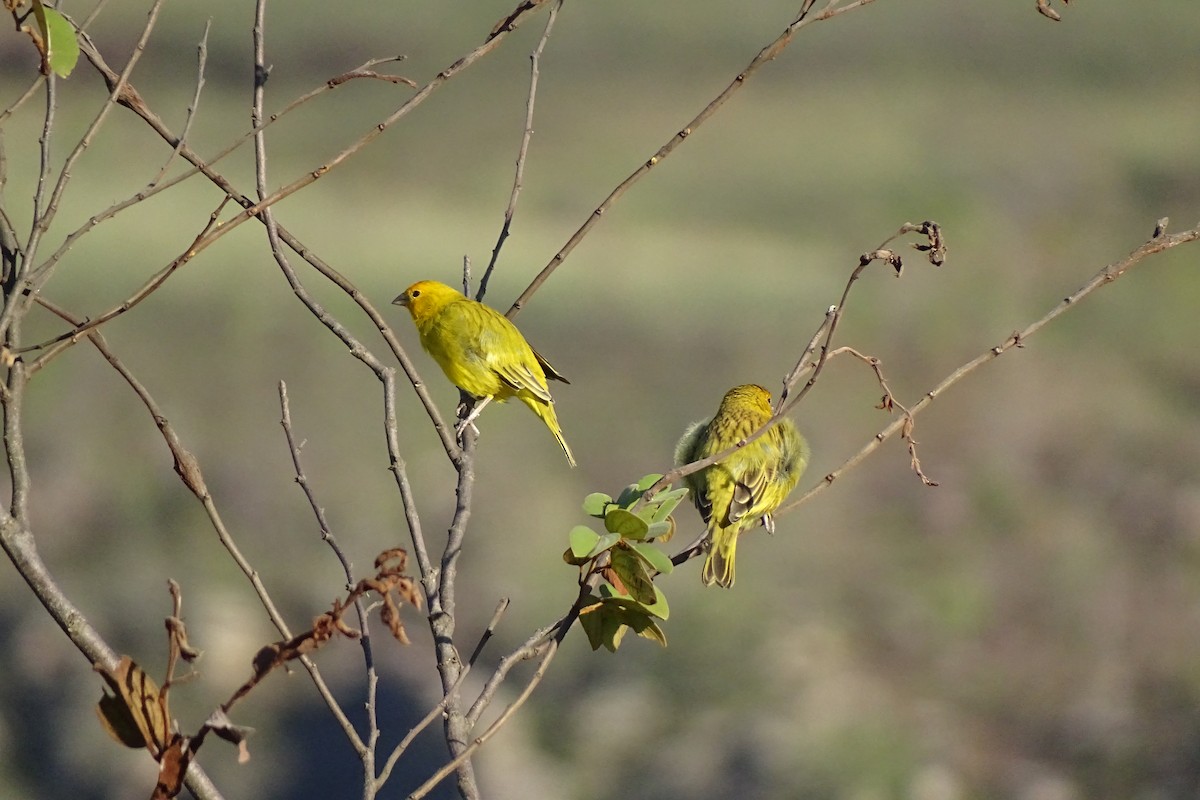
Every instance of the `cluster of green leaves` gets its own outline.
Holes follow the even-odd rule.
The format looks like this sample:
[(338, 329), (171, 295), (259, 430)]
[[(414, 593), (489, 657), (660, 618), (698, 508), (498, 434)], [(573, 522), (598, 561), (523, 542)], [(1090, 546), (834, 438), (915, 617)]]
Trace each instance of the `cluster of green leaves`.
[(603, 646), (614, 653), (628, 630), (666, 646), (666, 637), (658, 622), (668, 619), (669, 610), (666, 598), (654, 582), (654, 576), (671, 573), (674, 566), (665, 552), (655, 545), (669, 540), (675, 533), (675, 523), (671, 513), (688, 492), (687, 488), (661, 490), (649, 497), (646, 492), (663, 476), (652, 474), (625, 488), (616, 499), (605, 493), (593, 493), (584, 498), (583, 509), (587, 515), (603, 521), (605, 533), (600, 534), (588, 525), (578, 525), (569, 532), (570, 546), (564, 554), (565, 562), (580, 567), (580, 581), (591, 586), (581, 606), (579, 620), (594, 650)]

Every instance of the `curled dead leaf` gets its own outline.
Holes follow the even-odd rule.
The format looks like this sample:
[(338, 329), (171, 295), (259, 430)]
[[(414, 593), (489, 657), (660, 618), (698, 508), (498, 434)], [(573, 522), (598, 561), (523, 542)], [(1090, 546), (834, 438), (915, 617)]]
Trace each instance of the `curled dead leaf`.
[(173, 738), (173, 731), (165, 692), (161, 692), (155, 682), (128, 656), (122, 656), (116, 668), (111, 671), (99, 666), (95, 667), (115, 694), (104, 693), (96, 709), (104, 728), (120, 743), (133, 748), (145, 746), (156, 759), (160, 758)]

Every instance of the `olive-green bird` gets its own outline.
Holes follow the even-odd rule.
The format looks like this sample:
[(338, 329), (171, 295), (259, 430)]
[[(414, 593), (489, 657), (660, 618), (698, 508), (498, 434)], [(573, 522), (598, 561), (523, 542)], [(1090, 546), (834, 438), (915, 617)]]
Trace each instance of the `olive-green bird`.
[(491, 400), (503, 402), (514, 395), (541, 419), (557, 440), (572, 468), (576, 463), (559, 425), (546, 379), (570, 383), (532, 348), (512, 322), (494, 309), (466, 297), (454, 288), (439, 282), (426, 280), (415, 283), (392, 301), (409, 309), (422, 346), (435, 360), (452, 383), (467, 393), (481, 400), (456, 429), (459, 436)]
[[(735, 576), (735, 551), (739, 535), (761, 522), (770, 534), (774, 532), (774, 522), (771, 516), (797, 484), (808, 462), (809, 446), (790, 419), (783, 418), (758, 439), (713, 465), (685, 478), (701, 516), (707, 524), (708, 552), (701, 575), (704, 584), (732, 587)], [(703, 459), (727, 449), (758, 431), (772, 416), (770, 393), (761, 386), (749, 384), (735, 387), (726, 393), (715, 416), (690, 425), (676, 447), (675, 460), (677, 466)]]

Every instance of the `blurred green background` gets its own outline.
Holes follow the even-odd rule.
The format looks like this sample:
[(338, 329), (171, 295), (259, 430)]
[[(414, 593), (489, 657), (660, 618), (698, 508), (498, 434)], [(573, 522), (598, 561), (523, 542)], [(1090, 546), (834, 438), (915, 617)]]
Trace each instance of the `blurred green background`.
[[(940, 399), (916, 426), (925, 471), (942, 485), (924, 489), (897, 441), (742, 549), (733, 591), (703, 590), (696, 561), (661, 581), (673, 607), (667, 649), (631, 638), (617, 655), (591, 652), (575, 631), (533, 700), (476, 760), (486, 798), (1182, 799), (1200, 794), (1200, 367), (1200, 250), (1194, 245), (1154, 258)], [(873, 268), (855, 288), (839, 340), (880, 358), (900, 401), (911, 404), (951, 370), (1045, 313), (1099, 269), (1144, 242), (1163, 215), (1179, 230), (1200, 218), (1200, 21), (1194, 0), (1071, 4), (1053, 24), (1026, 2), (882, 1), (809, 29), (611, 211), (519, 317), (523, 331), (573, 383), (557, 390), (558, 413), (581, 467), (568, 472), (550, 435), (520, 406), (491, 408), (482, 416), (475, 512), (461, 568), (459, 636), (469, 652), (502, 595), (513, 602), (475, 677), (574, 599), (574, 572), (559, 558), (583, 497), (667, 468), (676, 437), (738, 382), (777, 387), (855, 263), (905, 221), (938, 220), (950, 241), (950, 262), (936, 270), (912, 252), (902, 279)], [(358, 571), (407, 536), (383, 446), (379, 385), (290, 294), (257, 226), (243, 225), (103, 331), (199, 458), (228, 526), (294, 626), (303, 626), (342, 591), (340, 572), (296, 486), (280, 426), (276, 382), (286, 380), (311, 484)], [(179, 483), (153, 421), (111, 369), (84, 343), (35, 378), (25, 413), (41, 551), (69, 594), (116, 648), (161, 675), (168, 576), (181, 582), (192, 641), (205, 650), (198, 679), (172, 693), (173, 712), (192, 729), (249, 674), (249, 657), (275, 634), (196, 503)], [(640, 2), (567, 3), (542, 59), (535, 129), (520, 206), (488, 298), (505, 309), (610, 190), (698, 112), (794, 15), (797, 3)], [(347, 164), (276, 207), (281, 222), (382, 306), (416, 278), (458, 282), (464, 255), (480, 274), (500, 229), (525, 112), (529, 56), (543, 28), (544, 11)], [(110, 742), (93, 717), (101, 682), (35, 603), (12, 568), (0, 579), (0, 794), (7, 798), (145, 796), (154, 780), (150, 759)], [(479, 42), (513, 2), (331, 4), (294, 0), (268, 7), (269, 112), (371, 57), (406, 55), (392, 70), (423, 84)], [(272, 675), (234, 715), (255, 729), (248, 766), (214, 741), (200, 759), (228, 797), (358, 797), (357, 763), (302, 673)], [(133, 82), (173, 129), (181, 129), (195, 85), (195, 46), (211, 16), (207, 80), (189, 143), (214, 154), (249, 126), (252, 4), (168, 3)], [(78, 313), (96, 315), (118, 302), (190, 244), (221, 195), (194, 179), (94, 229), (71, 250), (45, 294)], [(270, 183), (281, 186), (327, 160), (412, 94), (408, 87), (357, 80), (287, 116), (268, 131)], [(127, 111), (117, 109), (78, 165), (43, 255), (91, 215), (143, 188), (170, 151)], [(861, 364), (836, 361), (795, 417), (814, 447), (809, 487), (888, 424), (873, 377)], [(384, 742), (395, 742), (437, 699), (428, 627), (409, 614), (410, 648), (377, 638)], [(427, 537), (438, 546), (453, 507), (453, 475), (411, 391), (402, 394), (400, 435)], [(43, 103), (38, 97), (4, 125), (6, 212), (27, 232)], [(54, 156), (66, 155), (106, 94), (84, 64), (60, 87)], [(127, 1), (104, 10), (91, 32), (112, 65), (124, 63), (147, 9)], [(355, 715), (364, 701), (361, 652), (341, 642), (316, 658)], [(27, 41), (11, 31), (0, 40), (0, 90), (5, 106), (27, 86), (37, 66)], [(308, 288), (382, 357), (379, 335), (341, 294), (301, 266)], [(447, 416), (457, 396), (418, 347), (406, 314), (387, 311)], [(435, 730), (384, 796), (403, 796), (445, 758)], [(220, 166), (248, 194), (254, 182), (246, 148)], [(48, 314), (34, 314), (23, 331), (30, 343), (63, 330)], [(698, 516), (681, 510), (683, 536), (699, 532)]]

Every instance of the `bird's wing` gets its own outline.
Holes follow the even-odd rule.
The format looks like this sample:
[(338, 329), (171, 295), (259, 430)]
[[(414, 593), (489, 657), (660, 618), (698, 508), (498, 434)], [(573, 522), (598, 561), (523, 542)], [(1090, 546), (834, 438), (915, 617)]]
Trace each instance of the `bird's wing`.
[(559, 373), (555, 369), (537, 350), (529, 346), (535, 358), (545, 374), (546, 378), (570, 384), (569, 380)]
[(537, 356), (518, 330), (505, 316), (486, 306), (476, 305), (475, 310), (481, 310), (485, 318), (480, 320), (479, 356), (514, 393), (524, 390), (546, 403), (553, 402), (545, 377), (542, 373)]
[(733, 497), (730, 503), (728, 518), (730, 524), (736, 523), (757, 506), (759, 506), (772, 477), (772, 472), (763, 465), (756, 464), (735, 477)]
[(538, 374), (526, 363), (510, 357), (490, 357), (489, 361), (492, 368), (503, 382), (511, 387), (515, 393), (525, 389), (539, 399), (547, 403), (553, 402), (544, 377)]

